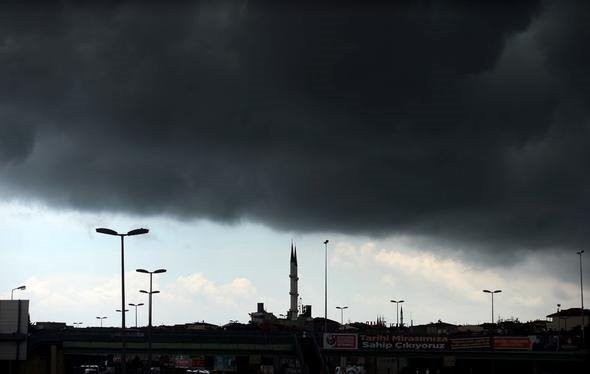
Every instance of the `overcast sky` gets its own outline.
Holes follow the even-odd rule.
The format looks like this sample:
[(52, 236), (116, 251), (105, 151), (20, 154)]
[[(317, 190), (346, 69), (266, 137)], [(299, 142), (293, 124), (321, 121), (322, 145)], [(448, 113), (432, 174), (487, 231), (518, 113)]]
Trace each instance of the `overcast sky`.
[(95, 325), (95, 316), (106, 314), (115, 325), (120, 301), (120, 263), (117, 240), (94, 233), (97, 226), (123, 231), (139, 227), (150, 228), (148, 236), (129, 238), (126, 255), (128, 302), (145, 302), (136, 290), (146, 287), (147, 279), (133, 269), (166, 267), (169, 271), (157, 278), (155, 323), (247, 321), (259, 300), (277, 315), (288, 310), (288, 264), (291, 239), (297, 243), (303, 304), (312, 304), (314, 315), (323, 315), (323, 241), (329, 238), (329, 316), (338, 320), (337, 306), (348, 305), (348, 319), (363, 321), (394, 317), (391, 299), (405, 299), (406, 318), (421, 324), (439, 319), (455, 323), (475, 323), (490, 320), (490, 297), (480, 291), (485, 288), (503, 289), (495, 308), (501, 318), (537, 319), (554, 311), (558, 302), (567, 307), (579, 307), (579, 261), (576, 251), (586, 248), (590, 235), (590, 8), (584, 1), (455, 2), (421, 1), (402, 2), (214, 0), (189, 2), (86, 1), (82, 6), (62, 1), (23, 5), (13, 0), (0, 13), (0, 261), (0, 296), (9, 297), (10, 289), (26, 283), (28, 290), (16, 293), (31, 300), (31, 320), (79, 321)]

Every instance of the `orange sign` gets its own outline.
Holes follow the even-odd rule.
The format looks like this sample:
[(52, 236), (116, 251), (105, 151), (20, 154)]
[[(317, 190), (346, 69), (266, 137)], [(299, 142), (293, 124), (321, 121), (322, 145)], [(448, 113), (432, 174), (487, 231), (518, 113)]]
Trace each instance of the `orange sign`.
[(493, 337), (493, 349), (498, 350), (530, 350), (531, 346), (530, 342), (529, 337)]

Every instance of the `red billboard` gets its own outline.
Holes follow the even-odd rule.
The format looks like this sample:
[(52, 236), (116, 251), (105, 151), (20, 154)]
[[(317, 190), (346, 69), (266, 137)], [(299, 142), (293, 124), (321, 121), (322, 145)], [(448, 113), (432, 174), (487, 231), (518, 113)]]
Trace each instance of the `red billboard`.
[(492, 344), (494, 350), (531, 350), (531, 344), (530, 340), (528, 336), (522, 337), (510, 337), (506, 336), (504, 337), (493, 337)]
[(449, 339), (450, 348), (454, 350), (481, 349), (491, 349), (491, 337), (475, 337), (473, 338), (453, 338)]
[(357, 349), (358, 347), (357, 342), (358, 338), (357, 334), (335, 333), (324, 333), (323, 346), (326, 349)]

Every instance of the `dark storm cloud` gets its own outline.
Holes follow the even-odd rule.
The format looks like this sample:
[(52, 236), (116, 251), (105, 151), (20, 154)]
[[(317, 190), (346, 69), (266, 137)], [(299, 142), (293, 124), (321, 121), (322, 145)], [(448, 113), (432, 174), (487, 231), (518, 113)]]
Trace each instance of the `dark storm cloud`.
[(0, 174), (5, 196), (28, 196), (61, 206), (85, 210), (108, 210), (229, 221), (248, 218), (281, 229), (381, 234), (407, 232), (507, 249), (579, 245), (587, 240), (589, 171), (588, 166), (588, 37), (581, 5), (526, 2), (411, 2), (385, 3), (325, 2), (203, 1), (143, 4), (115, 2), (103, 5), (12, 8), (0, 15)]

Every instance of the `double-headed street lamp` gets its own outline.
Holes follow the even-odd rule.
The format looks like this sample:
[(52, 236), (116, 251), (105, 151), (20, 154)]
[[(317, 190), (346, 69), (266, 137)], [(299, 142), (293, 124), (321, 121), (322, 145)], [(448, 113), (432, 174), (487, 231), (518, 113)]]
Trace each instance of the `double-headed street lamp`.
[(25, 290), (27, 286), (23, 285), (12, 289), (11, 292), (11, 300), (13, 300), (13, 294), (15, 290)]
[(103, 320), (109, 317), (103, 316), (98, 316), (95, 318), (100, 320), (100, 326), (102, 329), (103, 325)]
[(389, 301), (396, 304), (396, 327), (399, 327), (399, 304), (404, 302), (404, 300), (391, 300)]
[(491, 322), (493, 325), (494, 321), (494, 294), (503, 292), (501, 291), (503, 290), (493, 290), (495, 291), (487, 290), (483, 290), (484, 293), (488, 293), (491, 294), (491, 302), (492, 310), (491, 308), (492, 318)]
[[(115, 236), (119, 236), (121, 241), (121, 291), (122, 303), (121, 309), (124, 310), (125, 308), (125, 287), (124, 264), (124, 238), (127, 236), (132, 236), (144, 234), (148, 234), (149, 230), (144, 228), (135, 229), (130, 231), (125, 234), (121, 234), (114, 230), (106, 228), (97, 228), (96, 231), (98, 233)], [(122, 344), (121, 359), (122, 374), (126, 374), (126, 351), (125, 328), (125, 313), (121, 313), (122, 317), (122, 329), (121, 340)]]
[(139, 327), (138, 326), (137, 321), (137, 311), (139, 306), (143, 306), (145, 304), (143, 303), (136, 304), (132, 303), (129, 303), (129, 305), (135, 307), (135, 328)]
[(340, 310), (341, 314), (341, 325), (343, 325), (343, 313), (344, 309), (346, 309), (349, 307), (347, 306), (336, 306), (336, 308)]
[(142, 273), (149, 274), (150, 283), (149, 284), (149, 291), (144, 290), (140, 290), (141, 293), (145, 293), (149, 295), (148, 310), (149, 310), (148, 325), (148, 367), (151, 368), (152, 362), (152, 348), (151, 350), (152, 342), (152, 295), (160, 292), (158, 291), (152, 291), (152, 280), (153, 274), (158, 274), (163, 273), (167, 271), (166, 269), (158, 269), (153, 271), (149, 271), (144, 269), (136, 269), (137, 272)]

